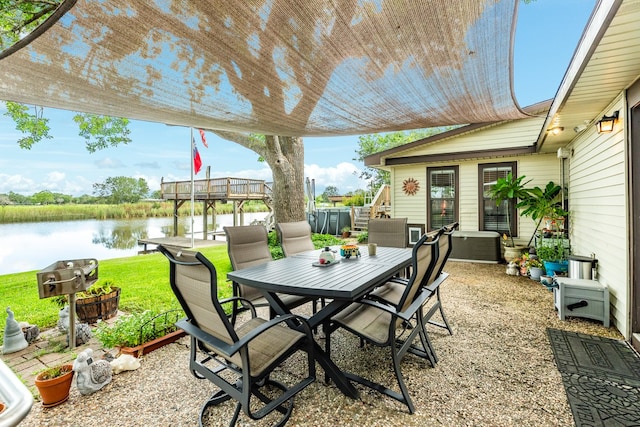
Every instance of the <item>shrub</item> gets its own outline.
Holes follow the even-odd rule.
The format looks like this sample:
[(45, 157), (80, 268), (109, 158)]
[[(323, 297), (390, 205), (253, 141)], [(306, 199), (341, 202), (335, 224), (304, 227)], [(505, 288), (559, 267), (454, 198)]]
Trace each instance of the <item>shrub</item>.
[(164, 313), (158, 314), (150, 310), (139, 313), (120, 316), (112, 326), (104, 322), (100, 322), (95, 332), (95, 335), (105, 348), (124, 347), (133, 347), (160, 337), (177, 330), (175, 323), (182, 315), (180, 310), (172, 310)]

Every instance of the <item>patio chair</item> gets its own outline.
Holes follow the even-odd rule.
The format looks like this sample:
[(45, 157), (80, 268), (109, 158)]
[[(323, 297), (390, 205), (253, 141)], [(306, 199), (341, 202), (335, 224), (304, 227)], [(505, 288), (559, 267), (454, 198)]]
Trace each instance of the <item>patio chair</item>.
[[(403, 403), (408, 407), (410, 413), (414, 413), (415, 409), (402, 375), (400, 363), (405, 354), (409, 351), (430, 361), (429, 354), (429, 345), (421, 323), (423, 303), (431, 296), (431, 292), (421, 286), (424, 278), (430, 276), (437, 260), (438, 242), (441, 232), (423, 235), (415, 245), (412, 254), (412, 273), (406, 283), (398, 287), (402, 292), (398, 302), (392, 303), (372, 294), (367, 295), (334, 316), (328, 326), (326, 341), (326, 351), (330, 355), (331, 347), (331, 334), (339, 328), (343, 328), (369, 343), (381, 347), (390, 348), (392, 363), (400, 393), (385, 386), (350, 372), (344, 373), (349, 379), (371, 388)], [(422, 345), (421, 349), (412, 342), (419, 336)]]
[[(311, 237), (312, 233), (310, 224), (306, 221), (297, 221), (295, 222), (277, 223), (275, 226), (279, 241), (285, 257), (292, 256), (302, 252), (311, 251), (316, 250)], [(314, 315), (317, 311), (317, 299), (312, 300), (312, 312)], [(321, 305), (325, 306), (325, 299), (321, 298)]]
[[(449, 334), (453, 336), (453, 332), (444, 313), (440, 295), (440, 286), (448, 276), (448, 275), (442, 271), (451, 252), (452, 234), (458, 228), (458, 223), (453, 223), (441, 228), (440, 230), (428, 233), (430, 235), (437, 233), (441, 235), (438, 240), (437, 257), (434, 267), (429, 275), (424, 277), (422, 286), (435, 297), (425, 300), (423, 308), (424, 313), (420, 321), (421, 327), (424, 328), (425, 338), (427, 343), (428, 349), (427, 355), (434, 366), (438, 361), (437, 355), (431, 343), (428, 332), (426, 329), (426, 324), (431, 324), (448, 330)], [(373, 296), (392, 303), (398, 303), (402, 295), (403, 289), (407, 285), (408, 281), (402, 278), (394, 278), (372, 292)], [(433, 315), (439, 310), (443, 322), (439, 322), (432, 320)], [(435, 300), (428, 310), (424, 311), (426, 307), (432, 300)]]
[[(453, 234), (459, 225), (456, 221), (442, 228), (443, 234), (439, 241), (439, 250), (438, 261), (426, 285), (427, 289), (434, 293), (435, 297), (435, 303), (425, 315), (424, 320), (433, 325), (446, 329), (453, 336), (453, 332), (443, 310), (440, 295), (440, 284), (444, 281), (440, 279), (447, 261), (452, 250)], [(439, 311), (442, 319), (442, 323), (430, 319), (436, 311)]]
[[(238, 270), (273, 261), (268, 244), (268, 234), (265, 227), (261, 225), (251, 225), (247, 226), (223, 226), (226, 236), (228, 253), (233, 270)], [(270, 307), (270, 318), (275, 315), (267, 300), (260, 291), (252, 287), (233, 282), (233, 296), (242, 297), (233, 304), (232, 313), (232, 323), (234, 324), (239, 313), (247, 309), (246, 300), (250, 301), (254, 307)], [(288, 308), (294, 308), (312, 300), (306, 297), (286, 294), (278, 294), (278, 296)]]
[(298, 222), (277, 223), (275, 226), (279, 241), (285, 257), (288, 257), (302, 252), (315, 250), (315, 248), (311, 238), (311, 225), (306, 221), (296, 221)]
[(407, 223), (407, 218), (373, 218), (369, 220), (367, 230), (369, 243), (375, 243), (380, 246), (404, 248), (408, 246)]
[[(275, 410), (281, 414), (279, 425), (284, 425), (292, 413), (294, 396), (315, 380), (315, 362), (313, 356), (313, 337), (305, 319), (291, 314), (277, 317), (268, 321), (256, 316), (255, 309), (248, 300), (242, 301), (251, 309), (252, 318), (237, 328), (231, 323), (223, 306), (242, 298), (236, 296), (222, 300), (218, 299), (216, 269), (202, 253), (161, 246), (157, 248), (170, 260), (170, 285), (186, 315), (185, 319), (175, 323), (190, 336), (190, 356), (189, 369), (196, 378), (209, 380), (219, 388), (203, 405), (199, 417), (200, 427), (207, 408), (231, 399), (238, 401), (229, 426), (235, 426), (241, 410), (253, 420), (261, 419)], [(298, 351), (305, 351), (307, 355), (308, 374), (294, 385), (288, 386), (270, 377), (275, 368)], [(290, 321), (300, 326), (300, 331), (288, 327)]]
[[(374, 243), (379, 246), (388, 247), (406, 248), (408, 245), (407, 218), (371, 218), (368, 223), (367, 234), (368, 232), (368, 243)], [(398, 277), (409, 277), (411, 273), (409, 266), (405, 271), (398, 271)]]

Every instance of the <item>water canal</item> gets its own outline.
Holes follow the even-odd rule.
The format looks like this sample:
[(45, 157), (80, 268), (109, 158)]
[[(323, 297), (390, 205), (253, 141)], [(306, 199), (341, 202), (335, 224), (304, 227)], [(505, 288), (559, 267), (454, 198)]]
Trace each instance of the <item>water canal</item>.
[[(27, 271), (40, 270), (58, 260), (92, 258), (99, 260), (132, 256), (136, 255), (143, 248), (138, 246), (138, 239), (173, 236), (173, 218), (159, 218), (116, 220), (91, 220), (0, 224), (0, 275)], [(179, 217), (178, 236), (190, 236), (190, 217)], [(233, 215), (216, 215), (217, 230), (222, 230), (223, 226), (233, 225)], [(267, 212), (245, 213), (243, 222), (248, 225), (254, 220), (263, 220)], [(194, 221), (197, 239), (199, 237), (198, 228), (202, 223), (202, 216), (195, 216)]]

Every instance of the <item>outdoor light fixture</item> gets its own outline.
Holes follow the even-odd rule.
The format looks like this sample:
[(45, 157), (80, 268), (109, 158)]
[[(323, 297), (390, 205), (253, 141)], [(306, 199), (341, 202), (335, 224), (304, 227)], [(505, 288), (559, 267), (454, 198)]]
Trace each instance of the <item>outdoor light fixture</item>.
[(619, 116), (619, 111), (614, 111), (613, 116), (608, 116), (604, 115), (601, 120), (596, 123), (596, 126), (598, 133), (608, 133), (612, 132), (614, 127), (615, 123)]
[(549, 129), (549, 131), (548, 132), (554, 135), (557, 135), (561, 133), (564, 129), (564, 127), (556, 127)]

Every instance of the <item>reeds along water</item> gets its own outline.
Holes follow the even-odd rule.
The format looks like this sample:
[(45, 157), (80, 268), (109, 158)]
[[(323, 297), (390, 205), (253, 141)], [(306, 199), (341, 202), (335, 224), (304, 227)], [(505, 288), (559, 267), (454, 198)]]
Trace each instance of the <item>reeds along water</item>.
[[(164, 202), (153, 201), (149, 202), (128, 203), (114, 205), (104, 204), (71, 204), (49, 205), (7, 205), (0, 207), (0, 223), (41, 222), (95, 219), (99, 220), (112, 219), (123, 219), (169, 217), (173, 216), (173, 202)], [(246, 203), (244, 207), (245, 212), (263, 212), (268, 210), (263, 203)], [(216, 206), (216, 214), (231, 214), (233, 210), (232, 204), (221, 204)], [(190, 203), (186, 203), (178, 209), (179, 216), (190, 216)], [(202, 203), (195, 202), (194, 207), (195, 215), (202, 215), (203, 211)]]

